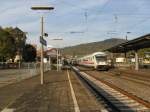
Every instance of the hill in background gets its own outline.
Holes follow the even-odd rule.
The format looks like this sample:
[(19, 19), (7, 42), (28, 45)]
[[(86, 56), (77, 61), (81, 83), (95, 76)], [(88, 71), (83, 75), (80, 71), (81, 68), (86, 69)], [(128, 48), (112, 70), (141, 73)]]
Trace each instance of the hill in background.
[(126, 42), (127, 41), (123, 39), (113, 38), (111, 39), (107, 39), (103, 41), (89, 43), (77, 45), (75, 46), (66, 47), (62, 49), (63, 53), (62, 51), (63, 55), (74, 55), (72, 56), (81, 55), (85, 55), (95, 52), (101, 51), (108, 48), (112, 47), (121, 43)]

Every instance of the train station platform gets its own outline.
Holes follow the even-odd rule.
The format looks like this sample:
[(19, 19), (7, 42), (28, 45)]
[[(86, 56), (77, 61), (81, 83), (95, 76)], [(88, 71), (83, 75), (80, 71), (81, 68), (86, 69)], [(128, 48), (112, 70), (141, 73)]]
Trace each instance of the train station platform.
[(35, 76), (29, 79), (24, 80), (20, 82), (14, 83), (0, 88), (0, 111), (3, 112), (92, 112), (100, 112), (103, 107), (100, 105), (96, 99), (78, 79), (74, 73), (75, 72), (65, 70), (63, 71), (58, 71), (60, 72), (54, 71), (50, 71), (45, 73), (45, 83), (44, 85), (40, 85), (40, 78), (39, 76)]

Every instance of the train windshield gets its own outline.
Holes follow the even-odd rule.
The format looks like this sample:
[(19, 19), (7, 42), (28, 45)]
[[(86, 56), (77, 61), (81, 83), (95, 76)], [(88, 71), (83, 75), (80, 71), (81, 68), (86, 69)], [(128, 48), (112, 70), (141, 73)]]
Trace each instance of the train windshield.
[(95, 56), (96, 60), (96, 61), (101, 62), (99, 61), (103, 62), (107, 60), (107, 57), (105, 56), (101, 56), (97, 55)]

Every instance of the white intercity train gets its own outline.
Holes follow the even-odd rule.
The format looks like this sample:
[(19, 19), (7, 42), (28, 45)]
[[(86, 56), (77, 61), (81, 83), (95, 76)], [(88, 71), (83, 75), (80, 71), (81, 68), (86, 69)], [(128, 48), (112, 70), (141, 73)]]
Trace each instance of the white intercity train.
[(85, 67), (90, 67), (94, 68), (98, 70), (108, 70), (109, 69), (109, 65), (107, 61), (107, 54), (104, 52), (95, 52), (95, 53), (88, 55), (85, 56), (77, 59), (77, 61), (78, 65), (87, 66)]

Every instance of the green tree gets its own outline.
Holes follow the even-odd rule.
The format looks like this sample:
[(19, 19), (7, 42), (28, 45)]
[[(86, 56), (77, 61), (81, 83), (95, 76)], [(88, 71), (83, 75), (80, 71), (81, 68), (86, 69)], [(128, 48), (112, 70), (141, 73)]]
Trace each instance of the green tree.
[(15, 53), (15, 41), (13, 37), (9, 34), (10, 33), (6, 31), (1, 28), (0, 29), (0, 55), (1, 61), (4, 60), (6, 60), (14, 57)]
[(14, 28), (10, 27), (6, 27), (8, 28), (5, 28), (5, 32), (6, 31), (10, 33), (10, 36), (11, 34), (15, 41), (16, 51), (17, 52), (21, 53), (19, 54), (22, 55), (26, 42), (26, 36), (25, 32), (24, 32), (20, 29), (18, 27)]
[(140, 57), (144, 57), (145, 56), (145, 52), (150, 52), (150, 48), (143, 48), (145, 49), (140, 49), (139, 51), (139, 55)]
[(26, 44), (23, 52), (23, 58), (25, 62), (32, 62), (36, 61), (36, 48), (33, 46), (29, 44)]
[(3, 59), (3, 61), (12, 58), (10, 59), (14, 59), (15, 55), (18, 54), (21, 56), (22, 56), (23, 51), (25, 47), (26, 41), (26, 36), (24, 32), (17, 27), (15, 28), (10, 27), (6, 28), (4, 28), (0, 27), (0, 61), (2, 61)]

